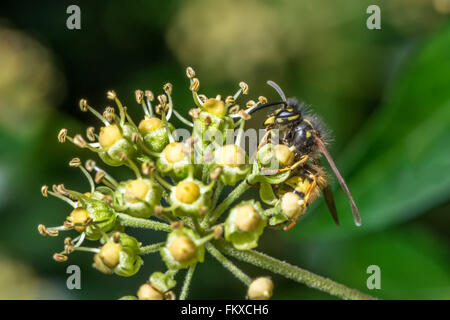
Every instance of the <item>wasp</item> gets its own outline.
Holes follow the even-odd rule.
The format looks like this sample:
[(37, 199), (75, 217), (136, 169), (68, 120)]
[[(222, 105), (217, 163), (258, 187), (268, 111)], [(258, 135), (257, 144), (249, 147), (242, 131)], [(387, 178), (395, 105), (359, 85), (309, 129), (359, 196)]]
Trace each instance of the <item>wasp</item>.
[(357, 226), (361, 226), (361, 218), (357, 207), (344, 179), (340, 173), (333, 159), (326, 148), (326, 133), (323, 125), (317, 116), (311, 114), (304, 103), (300, 103), (294, 98), (287, 99), (284, 93), (278, 85), (272, 81), (266, 82), (277, 91), (283, 101), (265, 103), (248, 112), (251, 113), (273, 106), (281, 106), (268, 116), (264, 123), (266, 131), (261, 143), (269, 141), (276, 128), (280, 134), (280, 142), (290, 147), (294, 151), (295, 160), (293, 164), (285, 168), (277, 169), (272, 173), (279, 173), (285, 171), (292, 171), (291, 175), (276, 194), (281, 196), (290, 190), (300, 198), (301, 209), (292, 222), (285, 230), (292, 228), (306, 209), (318, 196), (322, 191), (326, 203), (335, 223), (339, 226), (339, 221), (332, 190), (328, 182), (328, 176), (320, 161), (321, 155), (325, 156), (339, 183), (349, 199), (354, 220)]

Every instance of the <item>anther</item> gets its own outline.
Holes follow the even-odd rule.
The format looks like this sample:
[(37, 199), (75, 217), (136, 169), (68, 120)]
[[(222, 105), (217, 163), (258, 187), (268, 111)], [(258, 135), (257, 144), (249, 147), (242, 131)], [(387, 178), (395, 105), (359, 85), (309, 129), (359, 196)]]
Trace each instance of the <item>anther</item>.
[(67, 129), (64, 128), (60, 130), (58, 134), (58, 140), (60, 143), (64, 143), (66, 139), (67, 135)]
[(147, 90), (146, 90), (144, 94), (145, 94), (145, 97), (151, 101), (155, 100), (154, 99), (154, 96), (152, 92), (153, 91)]
[(44, 197), (48, 197), (48, 187), (47, 185), (43, 185), (41, 188), (41, 192)]
[(85, 168), (90, 172), (95, 168), (96, 164), (94, 160), (88, 159), (90, 160), (87, 160), (85, 164)]
[(268, 101), (267, 98), (263, 96), (259, 96), (258, 99), (258, 100), (261, 104), (265, 104), (269, 102)]
[(81, 148), (85, 148), (87, 146), (87, 142), (84, 139), (80, 134), (78, 134), (74, 137), (73, 142), (74, 144)]
[(163, 90), (169, 94), (172, 94), (173, 86), (171, 83), (167, 83), (163, 86)]
[(191, 67), (187, 67), (186, 72), (186, 74), (189, 79), (193, 79), (195, 76), (195, 72), (193, 68)]
[(242, 93), (246, 95), (247, 95), (249, 91), (249, 87), (248, 87), (247, 83), (243, 82), (240, 82), (239, 85), (242, 90)]
[(111, 100), (114, 100), (117, 96), (115, 91), (113, 90), (109, 90), (107, 93), (107, 98)]
[(80, 164), (82, 164), (80, 159), (78, 158), (72, 158), (74, 159), (70, 160), (69, 165), (71, 167), (78, 167), (82, 165)]
[(96, 140), (95, 133), (95, 128), (93, 127), (88, 127), (86, 130), (86, 135), (89, 141), (94, 142)]
[(82, 112), (87, 112), (88, 110), (88, 104), (86, 99), (80, 99), (79, 104), (79, 106)]
[(105, 172), (101, 171), (97, 171), (95, 175), (94, 180), (96, 184), (100, 184), (105, 176)]
[(65, 255), (59, 253), (55, 253), (53, 256), (53, 259), (58, 262), (66, 262), (68, 259), (69, 258)]
[(141, 90), (136, 90), (135, 93), (136, 100), (138, 104), (142, 104), (144, 97), (144, 92)]
[(192, 82), (189, 88), (189, 89), (194, 92), (198, 92), (200, 86), (200, 82), (198, 78), (194, 78), (193, 77)]

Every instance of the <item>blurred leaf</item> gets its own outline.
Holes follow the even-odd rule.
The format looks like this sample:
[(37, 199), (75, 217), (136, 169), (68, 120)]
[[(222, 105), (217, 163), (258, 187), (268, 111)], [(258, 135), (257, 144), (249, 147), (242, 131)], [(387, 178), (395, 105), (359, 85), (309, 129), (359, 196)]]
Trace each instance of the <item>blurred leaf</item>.
[[(380, 298), (387, 299), (447, 299), (450, 294), (450, 276), (448, 268), (448, 254), (445, 247), (445, 239), (438, 238), (431, 232), (418, 225), (408, 227), (401, 227), (380, 233), (364, 236), (356, 241), (345, 241), (332, 251), (322, 252), (320, 264), (325, 266), (327, 276)], [(369, 265), (376, 265), (380, 267), (381, 275), (381, 290), (368, 290), (366, 286), (367, 279), (370, 275), (366, 272)]]
[(341, 228), (335, 228), (323, 205), (322, 210), (309, 217), (295, 229), (294, 236), (309, 237), (313, 236), (336, 237), (352, 236), (369, 231), (379, 230), (390, 225), (411, 219), (448, 198), (450, 191), (450, 176), (448, 172), (450, 165), (450, 77), (450, 27), (446, 27), (421, 49), (409, 64), (388, 95), (385, 104), (369, 123), (360, 135), (350, 146), (350, 150), (343, 157), (341, 162), (344, 173), (357, 167), (348, 180), (349, 186), (360, 209), (363, 223), (360, 229), (353, 226), (348, 201), (341, 191), (336, 192), (338, 209), (343, 223)]

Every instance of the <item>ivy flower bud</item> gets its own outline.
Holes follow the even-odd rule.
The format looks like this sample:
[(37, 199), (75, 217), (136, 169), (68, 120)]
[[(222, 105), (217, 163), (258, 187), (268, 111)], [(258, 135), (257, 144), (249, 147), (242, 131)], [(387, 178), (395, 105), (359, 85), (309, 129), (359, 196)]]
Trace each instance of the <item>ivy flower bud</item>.
[(180, 181), (177, 185), (172, 188), (169, 201), (174, 208), (173, 213), (176, 216), (183, 216), (187, 215), (194, 216), (200, 216), (204, 207), (208, 207), (211, 200), (212, 184), (208, 185), (205, 185), (200, 181), (191, 178), (187, 178), (184, 180)]
[(137, 293), (137, 296), (139, 300), (164, 300), (164, 294), (154, 287), (152, 285), (149, 281), (140, 286)]
[(213, 166), (218, 166), (222, 168), (220, 179), (223, 184), (232, 186), (243, 179), (248, 173), (250, 169), (250, 165), (248, 162), (248, 158), (245, 151), (237, 145), (232, 144), (221, 147), (214, 152), (214, 156), (215, 160)]
[(267, 223), (266, 217), (262, 214), (263, 210), (260, 204), (253, 200), (242, 202), (233, 208), (232, 208), (228, 217), (225, 223), (225, 239), (231, 242), (236, 249), (243, 250), (248, 250), (256, 247), (258, 240), (262, 233)]
[[(114, 124), (113, 125), (105, 126), (100, 128), (99, 139), (99, 143), (103, 150), (99, 154), (100, 158), (107, 164), (113, 166), (118, 166), (123, 164), (127, 158), (133, 158), (136, 152), (134, 145), (131, 141), (132, 133), (136, 131), (132, 126), (128, 125), (124, 125), (121, 129), (118, 125)], [(123, 157), (124, 154), (127, 157)]]
[[(82, 206), (74, 209), (66, 220), (75, 225), (74, 229), (79, 232), (86, 232), (86, 238), (90, 240), (99, 240), (102, 236), (102, 232), (108, 232), (119, 227), (116, 212), (106, 203), (91, 196), (89, 199), (83, 201)], [(90, 219), (93, 223), (87, 223)]]
[(268, 277), (260, 277), (254, 280), (253, 280), (248, 289), (248, 291), (247, 295), (250, 300), (267, 300), (271, 298), (272, 297), (274, 285), (272, 280)]
[(283, 214), (284, 214), (290, 219), (297, 217), (298, 215), (303, 213), (304, 210), (303, 201), (300, 197), (300, 196), (293, 192), (287, 192), (282, 196), (281, 201), (281, 209)]
[(204, 258), (204, 246), (200, 238), (193, 230), (183, 227), (173, 231), (169, 234), (165, 245), (160, 251), (162, 258), (169, 269), (179, 269), (186, 268), (198, 262), (203, 262)]
[(220, 117), (218, 118), (223, 118), (227, 113), (227, 108), (225, 103), (221, 100), (213, 98), (210, 98), (203, 104), (202, 109), (207, 112), (214, 115)]
[(94, 266), (101, 271), (110, 270), (118, 275), (127, 277), (135, 274), (143, 263), (142, 259), (139, 255), (139, 251), (141, 244), (135, 238), (124, 233), (116, 233), (112, 238), (101, 247), (97, 257), (94, 257)]
[(276, 145), (270, 143), (265, 145), (259, 149), (257, 154), (257, 158), (259, 165), (262, 169), (262, 171), (266, 170), (275, 172), (275, 174), (269, 175), (265, 175), (261, 176), (261, 179), (271, 184), (278, 184), (283, 182), (290, 176), (290, 171), (285, 171), (280, 173), (276, 173), (276, 169), (283, 168), (294, 164), (295, 156), (293, 152), (288, 146), (280, 144)]
[(148, 218), (155, 213), (154, 211), (154, 207), (160, 204), (163, 191), (162, 187), (157, 183), (148, 179), (138, 179), (121, 182), (117, 188), (116, 194), (116, 198), (120, 207), (123, 208), (124, 212), (132, 216), (140, 218)]
[(169, 127), (164, 126), (164, 124), (162, 120), (156, 117), (147, 117), (138, 124), (139, 131), (142, 135), (145, 145), (152, 151), (157, 152), (161, 152), (164, 148), (170, 142), (169, 137), (170, 132), (173, 128), (169, 123)]
[(189, 170), (189, 166), (191, 166), (191, 156), (185, 153), (186, 150), (185, 145), (179, 142), (172, 142), (166, 146), (157, 161), (156, 164), (157, 169), (165, 176), (169, 176), (178, 181), (187, 177)]

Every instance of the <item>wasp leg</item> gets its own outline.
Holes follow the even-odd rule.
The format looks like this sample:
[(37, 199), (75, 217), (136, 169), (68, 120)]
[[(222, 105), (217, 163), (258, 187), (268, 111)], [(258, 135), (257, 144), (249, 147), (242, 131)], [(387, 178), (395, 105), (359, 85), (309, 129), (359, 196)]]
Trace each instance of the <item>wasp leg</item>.
[(307, 192), (306, 193), (302, 204), (303, 208), (292, 223), (288, 226), (284, 227), (284, 231), (287, 231), (291, 229), (298, 221), (302, 215), (303, 212), (305, 211), (311, 197), (314, 191), (317, 186), (317, 177), (311, 173), (310, 172), (310, 176), (313, 180), (309, 187)]
[(299, 161), (298, 161), (294, 164), (292, 166), (277, 170), (277, 173), (288, 171), (294, 170), (295, 169), (307, 161), (309, 157), (308, 155), (303, 155)]
[(270, 128), (269, 131), (268, 129), (262, 138), (258, 146), (257, 150), (259, 150), (263, 145), (267, 143), (268, 138), (273, 132)]
[(259, 188), (261, 187), (258, 185), (250, 183), (246, 178), (246, 183), (251, 187), (260, 189)]

